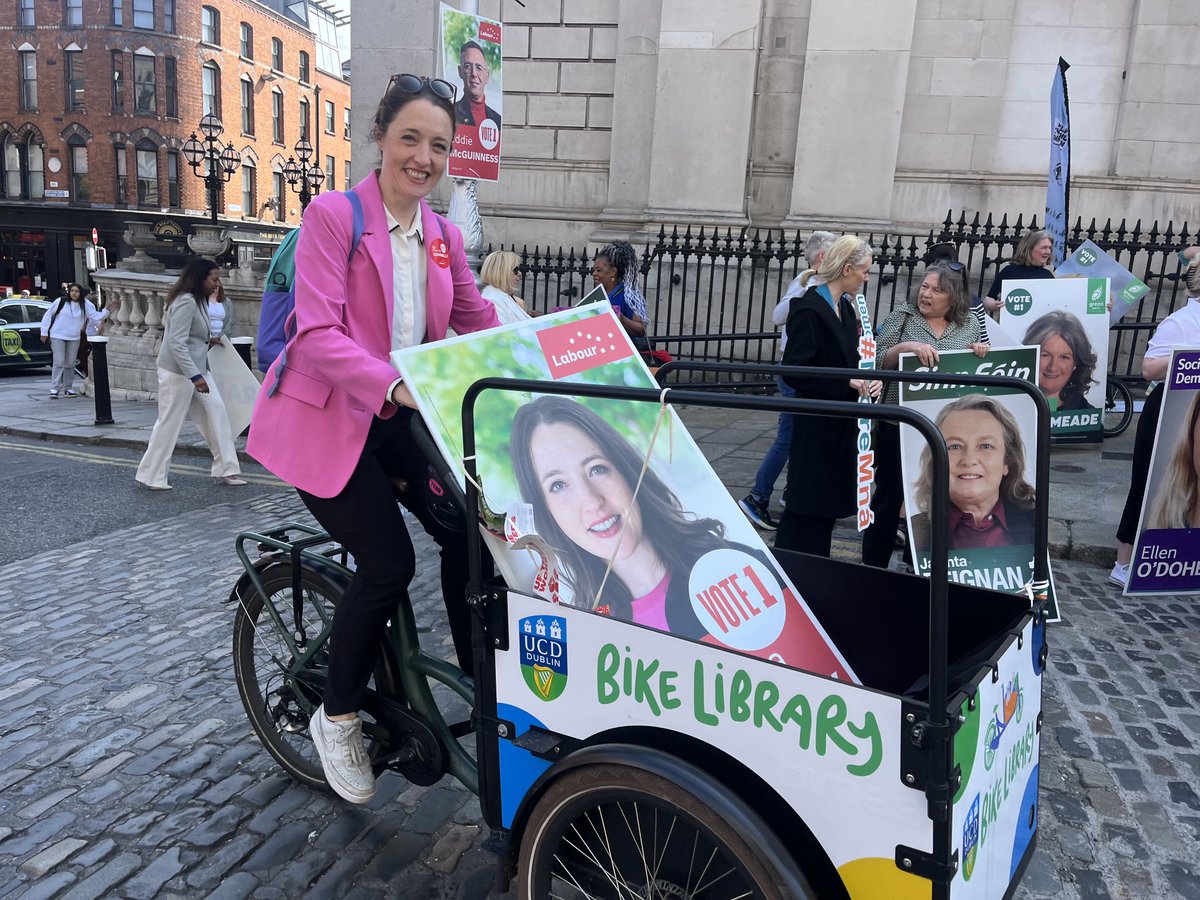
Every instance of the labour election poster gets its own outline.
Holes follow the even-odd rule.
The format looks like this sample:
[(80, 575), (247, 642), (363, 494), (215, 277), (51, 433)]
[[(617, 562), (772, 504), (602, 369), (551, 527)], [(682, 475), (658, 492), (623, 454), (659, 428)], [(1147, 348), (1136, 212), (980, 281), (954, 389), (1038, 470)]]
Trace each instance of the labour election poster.
[(1038, 370), (1038, 383), (1051, 409), (1051, 436), (1070, 441), (1101, 441), (1103, 437), (1103, 416), (1109, 333), (1108, 298), (1110, 281), (1106, 278), (1058, 278), (1004, 281), (1001, 293), (1004, 311), (999, 322), (987, 324), (993, 346), (1041, 346)]
[(457, 88), (455, 108), (457, 122), (452, 153), (449, 160), (448, 173), (451, 177), (497, 182), (501, 155), (502, 87), (502, 27), (500, 22), (458, 10), (443, 3), (440, 7), (440, 25), (441, 69), (445, 78)]
[(1125, 593), (1130, 594), (1176, 594), (1200, 592), (1200, 348), (1174, 351), (1168, 372), (1135, 548)]
[(1055, 271), (1055, 278), (1076, 277), (1109, 278), (1112, 293), (1109, 317), (1110, 324), (1115, 324), (1136, 305), (1139, 300), (1149, 292), (1149, 286), (1139, 279), (1091, 240), (1085, 240)]
[[(900, 404), (923, 413), (935, 423), (945, 438), (949, 454), (948, 519), (940, 524), (931, 521), (932, 492), (931, 459), (927, 443), (914, 428), (901, 428), (901, 450), (910, 543), (917, 574), (930, 575), (931, 528), (940, 527), (948, 530), (948, 573), (952, 581), (1008, 593), (1023, 593), (1033, 580), (1035, 511), (1036, 407), (1028, 396), (1010, 388), (907, 383), (900, 386)], [(943, 351), (934, 369), (923, 366), (915, 354), (900, 354), (900, 371), (935, 371), (941, 374), (1004, 375), (1034, 382), (1038, 364), (1037, 347), (994, 348), (982, 359), (972, 351)], [(1058, 619), (1053, 592), (1049, 591), (1050, 619)]]
[[(511, 589), (666, 632), (857, 683), (857, 678), (727, 491), (671, 407), (657, 403), (488, 390), (475, 403), (476, 467), (486, 506), (482, 528), (498, 568)], [(461, 414), (466, 388), (486, 375), (575, 384), (659, 388), (606, 301), (394, 353), (393, 360), (413, 392), (420, 411), (456, 476), (465, 479)]]

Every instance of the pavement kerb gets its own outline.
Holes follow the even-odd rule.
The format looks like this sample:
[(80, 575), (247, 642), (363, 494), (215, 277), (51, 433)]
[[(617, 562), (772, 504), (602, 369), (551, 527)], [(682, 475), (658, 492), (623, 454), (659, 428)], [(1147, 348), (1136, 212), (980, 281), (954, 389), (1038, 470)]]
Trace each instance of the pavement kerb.
[[(51, 443), (69, 444), (83, 446), (100, 446), (144, 452), (148, 441), (116, 435), (75, 435), (4, 425), (0, 425), (0, 435), (4, 435)], [(210, 452), (205, 444), (180, 441), (175, 446), (174, 455), (209, 457)], [(243, 449), (239, 448), (237, 452), (239, 460), (243, 462), (255, 462)]]

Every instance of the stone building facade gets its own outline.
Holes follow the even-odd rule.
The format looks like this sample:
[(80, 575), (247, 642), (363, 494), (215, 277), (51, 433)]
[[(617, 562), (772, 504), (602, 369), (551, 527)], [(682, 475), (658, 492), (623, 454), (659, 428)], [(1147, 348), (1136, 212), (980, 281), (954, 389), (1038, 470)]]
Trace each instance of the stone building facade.
[(336, 15), (313, 0), (298, 7), (278, 0), (18, 0), (0, 8), (0, 41), (8, 62), (0, 67), (0, 286), (56, 293), (59, 280), (84, 280), (83, 251), (95, 227), (113, 262), (121, 254), (120, 238), (129, 220), (149, 222), (167, 250), (183, 251), (182, 237), (210, 215), (205, 183), (190, 167), (182, 149), (206, 112), (216, 112), (223, 122), (222, 143), (232, 143), (241, 164), (217, 201), (221, 224), (272, 234), (299, 222), (300, 203), (281, 175), (301, 132), (306, 107), (310, 142), (320, 146), (310, 164), (326, 170), (333, 188), (342, 189), (348, 179), (350, 86), (338, 61), (322, 54), (313, 21)]
[[(952, 209), (1040, 216), (1044, 205), (1051, 78), (1060, 55), (1068, 61), (1073, 140), (1072, 214), (1115, 218), (1200, 221), (1200, 189), (1193, 178), (1200, 138), (1193, 88), (1200, 43), (1200, 3), (1187, 0), (617, 0), (478, 0), (479, 13), (503, 21), (505, 106), (501, 182), (478, 186), (489, 242), (576, 244), (610, 235), (690, 222), (806, 228), (818, 224), (872, 230), (927, 228)], [(392, 71), (429, 72), (433, 66), (438, 6), (425, 0), (398, 0), (385, 6), (361, 3), (352, 10), (359, 177), (377, 156), (368, 138), (370, 112)]]

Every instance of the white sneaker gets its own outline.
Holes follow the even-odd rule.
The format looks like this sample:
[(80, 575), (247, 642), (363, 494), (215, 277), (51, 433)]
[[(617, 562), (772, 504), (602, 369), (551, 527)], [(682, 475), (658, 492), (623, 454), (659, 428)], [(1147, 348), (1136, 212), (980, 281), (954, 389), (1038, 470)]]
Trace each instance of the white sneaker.
[(1126, 587), (1129, 577), (1129, 564), (1124, 565), (1117, 563), (1114, 566), (1109, 576), (1109, 582), (1122, 589)]
[(325, 777), (331, 788), (344, 799), (355, 804), (366, 804), (373, 796), (376, 789), (375, 779), (363, 741), (362, 730), (362, 720), (358, 717), (343, 721), (332, 721), (326, 717), (322, 703), (312, 715), (309, 729), (323, 767)]

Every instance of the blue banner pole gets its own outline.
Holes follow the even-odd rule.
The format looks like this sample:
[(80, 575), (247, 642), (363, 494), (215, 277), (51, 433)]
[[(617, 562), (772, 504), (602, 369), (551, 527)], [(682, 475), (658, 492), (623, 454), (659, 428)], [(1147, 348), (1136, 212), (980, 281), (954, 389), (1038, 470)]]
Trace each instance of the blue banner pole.
[(1070, 140), (1069, 104), (1065, 74), (1070, 65), (1060, 57), (1055, 72), (1050, 95), (1050, 147), (1045, 218), (1045, 227), (1054, 240), (1051, 266), (1056, 267), (1067, 257), (1066, 238), (1069, 221)]

